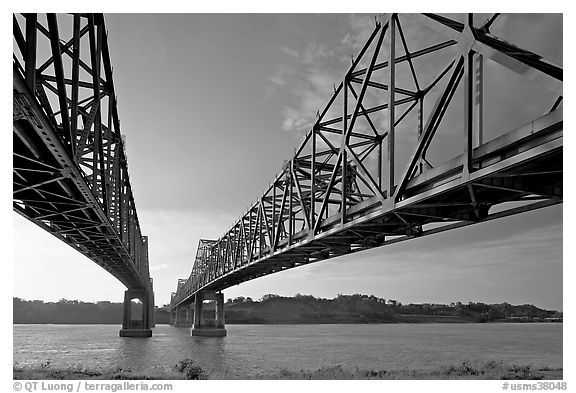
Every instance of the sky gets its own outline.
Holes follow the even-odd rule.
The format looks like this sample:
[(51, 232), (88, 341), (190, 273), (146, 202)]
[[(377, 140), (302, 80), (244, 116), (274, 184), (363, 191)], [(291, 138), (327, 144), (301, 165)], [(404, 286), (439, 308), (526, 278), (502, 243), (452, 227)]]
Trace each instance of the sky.
[[(216, 239), (223, 235), (261, 194), (281, 169), (284, 160), (290, 159), (315, 115), (322, 109), (350, 63), (350, 56), (356, 53), (374, 26), (374, 15), (327, 14), (105, 14), (122, 133), (126, 135), (129, 172), (142, 232), (149, 237), (149, 260), (157, 305), (167, 304), (179, 278), (189, 277), (199, 238)], [(563, 204), (541, 210), (332, 259), (253, 280), (224, 290), (226, 299), (241, 296), (257, 299), (270, 292), (288, 297), (298, 293), (330, 298), (342, 294), (361, 293), (411, 303), (485, 302), (490, 303), (534, 304), (547, 309), (563, 310), (563, 226)], [(50, 301), (63, 299), (123, 301), (124, 287), (99, 266), (13, 212), (13, 296)], [(486, 110), (492, 114), (486, 126), (489, 137), (497, 126), (512, 130), (519, 120), (542, 111), (552, 95), (496, 66), (487, 64), (487, 92), (492, 98)], [(514, 15), (502, 17), (495, 24), (493, 32), (562, 66), (562, 17), (558, 15)], [(435, 149), (437, 157), (460, 142), (447, 126)], [(413, 37), (435, 33), (416, 28)], [(448, 125), (462, 120), (448, 113)], [(399, 136), (399, 143), (409, 144), (411, 136)], [(510, 102), (509, 96), (524, 97)]]

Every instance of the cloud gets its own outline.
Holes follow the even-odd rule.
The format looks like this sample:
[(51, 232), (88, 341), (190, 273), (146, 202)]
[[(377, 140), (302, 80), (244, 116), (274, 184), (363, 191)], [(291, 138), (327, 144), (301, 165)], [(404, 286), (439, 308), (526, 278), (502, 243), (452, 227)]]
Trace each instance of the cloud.
[(282, 87), (289, 96), (288, 102), (282, 110), (282, 128), (287, 131), (303, 134), (309, 130), (314, 122), (318, 112), (322, 110), (332, 93), (334, 84), (338, 82), (338, 75), (343, 69), (341, 62), (337, 59), (336, 52), (316, 43), (309, 43), (301, 55), (293, 56), (292, 62), (279, 69), (269, 80), (278, 85), (280, 80), (283, 82)]
[(354, 14), (348, 16), (348, 21), (350, 28), (350, 32), (345, 35), (341, 42), (345, 46), (355, 50), (356, 52), (361, 49), (374, 29), (375, 25), (373, 16)]
[(316, 65), (319, 60), (324, 59), (330, 58), (334, 56), (335, 52), (334, 50), (330, 50), (323, 44), (319, 44), (312, 42), (307, 45), (305, 49), (301, 58), (303, 63), (311, 65)]
[(162, 264), (158, 265), (150, 266), (150, 272), (153, 272), (170, 268), (173, 265), (167, 264)]
[(300, 56), (298, 52), (289, 48), (285, 47), (281, 47), (280, 50), (284, 53), (290, 56), (295, 58), (299, 58)]
[(279, 86), (284, 86), (286, 83), (284, 79), (279, 75), (268, 76), (268, 80), (275, 84)]
[(367, 32), (373, 30), (374, 24), (372, 17), (353, 15), (347, 18), (348, 23), (346, 36), (341, 39), (343, 45), (331, 47), (322, 42), (310, 42), (303, 48), (299, 50), (282, 46), (279, 50), (289, 58), (275, 69), (272, 75), (267, 78), (270, 83), (268, 98), (280, 89), (288, 96), (282, 110), (282, 129), (300, 136), (307, 132), (316, 120), (317, 113), (323, 110), (333, 92), (334, 86), (339, 84), (345, 71), (350, 66), (350, 55), (357, 50), (358, 42), (366, 40)]

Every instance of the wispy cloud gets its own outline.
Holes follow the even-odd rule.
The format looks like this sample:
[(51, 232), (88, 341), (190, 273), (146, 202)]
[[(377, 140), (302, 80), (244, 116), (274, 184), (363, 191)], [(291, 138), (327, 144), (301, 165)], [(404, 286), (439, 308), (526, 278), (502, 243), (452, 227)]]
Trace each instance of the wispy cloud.
[(348, 17), (348, 21), (350, 28), (350, 32), (345, 35), (341, 42), (345, 46), (355, 50), (356, 52), (362, 48), (367, 39), (374, 29), (375, 24), (373, 16), (352, 14)]
[(274, 84), (280, 86), (284, 86), (286, 83), (286, 81), (279, 75), (268, 76), (268, 80)]
[(309, 43), (301, 54), (293, 51), (292, 60), (273, 77), (272, 81), (283, 80), (285, 88), (291, 96), (292, 103), (285, 105), (282, 111), (283, 119), (282, 128), (287, 131), (303, 134), (311, 127), (318, 113), (326, 103), (333, 88), (333, 84), (337, 81), (340, 62), (336, 57), (335, 52), (327, 49), (324, 45)]
[(164, 270), (172, 267), (172, 265), (168, 264), (161, 264), (159, 265), (154, 265), (150, 267), (150, 271), (153, 272), (159, 271), (160, 270)]
[(347, 34), (341, 39), (342, 45), (334, 47), (329, 47), (325, 44), (316, 42), (310, 42), (300, 51), (285, 47), (280, 48), (281, 52), (286, 55), (287, 59), (268, 79), (273, 85), (273, 89), (281, 87), (289, 96), (289, 103), (285, 104), (282, 110), (282, 128), (286, 131), (302, 135), (310, 129), (314, 122), (318, 113), (323, 110), (329, 99), (335, 86), (339, 83), (346, 69), (350, 64), (350, 56), (357, 51), (360, 42), (364, 41), (369, 33), (374, 27), (374, 23), (369, 16), (351, 15), (347, 20), (349, 25)]
[(295, 58), (299, 58), (300, 56), (298, 52), (292, 49), (285, 47), (281, 47), (280, 50), (284, 53), (290, 56)]

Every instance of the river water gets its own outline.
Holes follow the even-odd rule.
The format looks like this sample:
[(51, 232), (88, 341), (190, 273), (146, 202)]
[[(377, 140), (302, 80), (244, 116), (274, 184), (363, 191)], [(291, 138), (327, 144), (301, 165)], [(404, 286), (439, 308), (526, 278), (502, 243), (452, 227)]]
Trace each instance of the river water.
[(352, 369), (429, 369), (469, 361), (482, 363), (492, 360), (521, 365), (562, 367), (562, 323), (524, 323), (456, 324), (379, 324), (357, 325), (227, 325), (228, 336), (223, 338), (191, 337), (190, 329), (158, 324), (154, 329), (152, 339), (118, 338), (119, 325), (13, 325), (13, 360), (21, 364), (40, 364), (49, 360), (53, 366), (83, 366), (89, 368), (128, 368), (141, 372), (169, 369), (180, 360), (190, 357), (203, 368), (222, 376), (250, 376), (276, 374), (282, 370), (315, 370), (325, 366), (339, 365)]

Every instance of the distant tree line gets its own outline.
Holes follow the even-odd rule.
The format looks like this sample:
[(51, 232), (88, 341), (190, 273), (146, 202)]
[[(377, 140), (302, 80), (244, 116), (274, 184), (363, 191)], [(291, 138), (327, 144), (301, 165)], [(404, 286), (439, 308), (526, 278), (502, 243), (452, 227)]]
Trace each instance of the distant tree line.
[[(397, 300), (359, 294), (349, 295), (339, 295), (333, 299), (317, 298), (313, 296), (297, 294), (293, 297), (285, 297), (274, 294), (268, 294), (255, 301), (249, 297), (239, 297), (228, 299), (225, 305), (225, 322), (230, 324), (329, 323), (358, 323), (481, 322), (503, 321), (512, 322), (550, 321), (562, 320), (562, 312), (541, 309), (533, 305), (489, 304), (471, 302), (467, 303), (435, 304), (431, 303), (417, 304), (403, 304)], [(13, 302), (13, 323), (20, 324), (121, 324), (123, 316), (123, 303), (115, 303), (104, 301), (93, 303), (62, 299), (57, 302), (29, 301), (14, 297)], [(169, 323), (168, 304), (155, 309), (155, 321), (159, 324)]]
[(544, 310), (532, 305), (490, 304), (471, 302), (467, 303), (435, 304), (431, 303), (417, 304), (403, 304), (398, 300), (380, 298), (373, 295), (339, 295), (333, 299), (317, 298), (313, 296), (297, 294), (293, 297), (284, 297), (274, 294), (268, 294), (255, 301), (250, 298), (239, 297), (226, 301), (226, 323), (375, 323), (420, 322), (485, 322), (498, 321), (519, 322), (560, 320), (563, 314), (552, 310)]
[[(123, 303), (115, 303), (107, 301), (101, 301), (94, 303), (63, 299), (57, 302), (44, 302), (40, 300), (34, 300), (28, 301), (14, 296), (13, 301), (13, 323), (20, 324), (122, 324), (123, 316)], [(155, 317), (157, 323), (168, 323), (168, 311), (156, 308)], [(136, 305), (134, 311), (139, 312), (140, 305)]]

